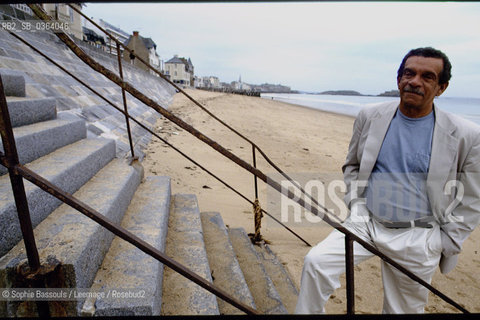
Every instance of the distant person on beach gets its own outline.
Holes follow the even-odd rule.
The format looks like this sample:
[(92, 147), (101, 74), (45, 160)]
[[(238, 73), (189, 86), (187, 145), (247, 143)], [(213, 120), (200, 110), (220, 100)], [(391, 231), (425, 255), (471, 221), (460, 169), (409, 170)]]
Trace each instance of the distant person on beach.
[[(455, 266), (464, 241), (480, 222), (480, 126), (438, 109), (434, 103), (434, 98), (441, 95), (447, 88), (451, 77), (451, 65), (447, 56), (438, 50), (429, 47), (411, 50), (404, 58), (398, 70), (397, 77), (400, 100), (361, 110), (355, 121), (346, 161), (342, 168), (347, 189), (345, 200), (351, 213), (342, 225), (424, 280), (429, 284), (438, 265), (442, 273), (449, 273)], [(335, 229), (330, 235), (311, 250), (305, 258), (296, 312), (302, 314), (325, 313), (324, 306), (334, 290), (340, 287), (339, 276), (345, 272), (345, 236)], [(423, 313), (428, 299), (428, 290), (382, 260), (382, 275), (384, 292), (383, 313)], [(374, 255), (358, 243), (354, 243), (354, 263), (358, 264)]]
[(135, 57), (134, 53), (134, 50), (132, 50), (129, 55), (130, 61), (133, 66), (134, 64)]

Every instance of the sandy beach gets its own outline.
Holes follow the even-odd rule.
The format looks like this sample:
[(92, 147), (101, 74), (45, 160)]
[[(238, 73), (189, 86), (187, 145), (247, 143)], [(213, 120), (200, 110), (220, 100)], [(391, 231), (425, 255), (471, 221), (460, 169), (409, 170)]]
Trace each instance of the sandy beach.
[[(287, 174), (308, 174), (319, 178), (329, 174), (339, 176), (347, 151), (352, 131), (353, 118), (260, 98), (195, 90), (186, 91), (209, 110), (255, 143)], [(196, 193), (201, 212), (211, 211), (220, 212), (226, 225), (233, 227), (244, 227), (248, 233), (254, 231), (253, 209), (249, 203), (159, 140), (154, 138), (147, 149), (144, 163), (146, 175), (166, 175), (172, 178), (172, 193)], [(156, 132), (249, 198), (254, 200), (254, 180), (251, 174), (191, 135), (162, 118), (157, 124)], [(472, 312), (480, 312), (480, 260), (479, 249), (480, 231), (478, 227), (465, 243), (456, 269), (447, 275), (442, 275), (438, 269), (431, 284)], [(170, 108), (172, 112), (244, 160), (253, 163), (251, 146), (201, 110), (181, 94), (176, 94)], [(261, 231), (264, 238), (270, 241), (272, 249), (287, 268), (299, 288), (304, 256), (310, 248), (286, 230), (269, 220), (264, 220)], [(380, 263), (379, 258), (373, 258), (355, 267), (356, 313), (381, 313), (383, 297)], [(322, 224), (301, 225), (291, 228), (312, 245), (318, 244), (332, 229)], [(333, 294), (326, 307), (328, 313), (346, 313), (344, 278), (342, 275), (342, 287)], [(447, 313), (458, 311), (431, 293), (426, 313)], [(271, 193), (263, 182), (259, 182), (259, 199), (263, 208), (268, 210), (268, 203), (271, 199)], [(257, 155), (257, 167), (269, 175), (275, 171)]]

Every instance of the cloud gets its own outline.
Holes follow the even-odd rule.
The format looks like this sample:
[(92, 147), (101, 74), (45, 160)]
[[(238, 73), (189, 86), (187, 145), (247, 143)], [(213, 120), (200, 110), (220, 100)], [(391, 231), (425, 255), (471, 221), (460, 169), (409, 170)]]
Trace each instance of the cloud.
[(319, 91), (345, 88), (373, 94), (396, 88), (395, 76), (398, 65), (405, 54), (412, 48), (422, 46), (434, 46), (446, 52), (451, 58), (454, 69), (455, 80), (463, 85), (462, 89), (452, 83), (445, 95), (460, 93), (478, 96), (477, 89), (480, 85), (475, 75), (480, 73), (478, 58), (480, 51), (480, 3), (382, 2), (306, 2), (248, 3), (152, 3), (124, 4), (87, 4), (88, 15), (103, 18), (126, 31), (139, 30), (143, 36), (151, 37), (157, 44), (157, 50), (163, 60), (168, 60), (175, 54), (191, 58), (198, 75), (217, 75), (221, 81), (230, 82), (242, 75), (242, 80), (252, 83), (272, 82), (285, 84), (300, 90)]

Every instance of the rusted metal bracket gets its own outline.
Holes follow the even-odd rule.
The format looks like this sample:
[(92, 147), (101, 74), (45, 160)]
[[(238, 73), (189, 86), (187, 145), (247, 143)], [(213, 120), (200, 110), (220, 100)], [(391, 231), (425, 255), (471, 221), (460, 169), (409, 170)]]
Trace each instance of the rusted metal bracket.
[[(57, 260), (54, 256), (48, 256), (45, 262), (41, 264), (37, 270), (32, 270), (27, 262), (22, 263), (15, 268), (15, 274), (12, 283), (12, 288), (30, 288), (34, 289), (43, 288), (62, 288), (64, 284), (64, 275), (61, 262)], [(71, 301), (30, 301), (23, 301), (13, 302), (16, 316), (27, 317), (38, 316), (43, 317), (39, 311), (39, 303), (42, 303), (43, 307), (48, 309), (50, 317), (66, 317), (68, 313), (66, 309), (73, 309), (74, 307)]]
[(56, 271), (60, 267), (61, 263), (55, 257), (51, 256), (47, 258), (47, 263), (41, 264), (39, 268), (35, 270), (32, 270), (27, 262), (24, 263), (17, 266), (17, 274), (21, 277), (19, 278), (25, 279), (25, 282), (34, 281), (44, 280), (47, 276), (49, 274)]

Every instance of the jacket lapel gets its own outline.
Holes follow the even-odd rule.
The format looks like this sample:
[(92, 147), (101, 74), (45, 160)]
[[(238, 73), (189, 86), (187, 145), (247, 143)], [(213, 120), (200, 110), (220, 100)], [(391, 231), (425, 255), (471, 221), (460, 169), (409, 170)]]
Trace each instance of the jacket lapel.
[(372, 118), (370, 126), (364, 148), (359, 170), (359, 178), (363, 180), (367, 180), (368, 179), (375, 164), (385, 136), (389, 127), (391, 121), (397, 109), (398, 104), (394, 104), (396, 105), (391, 105), (386, 108), (385, 112), (381, 113), (376, 117)]
[(434, 106), (435, 114), (435, 124), (433, 136), (429, 170), (427, 177), (428, 195), (434, 213), (436, 200), (444, 194), (443, 188), (453, 169), (456, 174), (456, 169), (452, 167), (456, 157), (457, 151), (458, 139), (453, 134), (456, 128), (445, 113)]

